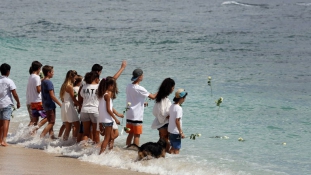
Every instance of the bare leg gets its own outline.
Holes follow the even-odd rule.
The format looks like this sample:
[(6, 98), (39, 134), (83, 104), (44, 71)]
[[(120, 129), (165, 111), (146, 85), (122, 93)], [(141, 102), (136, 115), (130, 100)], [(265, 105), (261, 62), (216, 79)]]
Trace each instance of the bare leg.
[(63, 138), (64, 141), (68, 140), (68, 139), (71, 129), (72, 124), (68, 122), (65, 122), (65, 129), (66, 127)]
[(0, 140), (1, 142), (0, 141), (1, 146), (8, 146), (8, 145), (6, 141), (7, 135), (8, 133), (10, 120), (1, 120), (0, 122), (3, 124), (0, 124)]
[(126, 145), (130, 145), (132, 142), (132, 141), (134, 134), (133, 133), (129, 133), (126, 141)]
[(108, 144), (108, 142), (112, 139), (110, 138), (111, 136), (112, 126), (106, 126), (105, 129), (105, 134), (106, 132), (105, 137), (103, 143), (102, 141), (101, 149), (99, 153), (100, 154), (104, 152)]
[(88, 140), (86, 139), (90, 138), (90, 129), (91, 121), (86, 121), (88, 122), (83, 122), (83, 130), (84, 128), (82, 140)]
[(38, 124), (38, 126), (39, 128), (43, 126), (47, 121), (47, 118), (43, 118)]
[(74, 134), (72, 134), (74, 138), (77, 138), (78, 136), (79, 131), (80, 127), (80, 125), (79, 121), (74, 122), (72, 123), (73, 125), (73, 132), (72, 133)]
[(99, 131), (97, 131), (97, 123), (92, 123), (92, 130), (93, 140), (95, 143), (99, 143)]
[(77, 142), (80, 142), (82, 140), (83, 134), (83, 128), (82, 129), (82, 133), (80, 133), (80, 127), (83, 127), (83, 126), (82, 122), (79, 127), (77, 138)]
[(66, 124), (65, 126), (64, 122), (59, 130), (59, 132), (58, 137), (62, 137), (63, 133), (66, 128)]
[(139, 146), (140, 134), (134, 134), (134, 145), (135, 143), (138, 147)]
[(168, 134), (167, 128), (163, 128), (159, 130), (159, 134), (160, 138), (165, 140), (166, 142), (166, 152), (169, 152), (170, 146), (170, 144), (168, 136), (169, 132)]
[(118, 129), (113, 129), (111, 133), (111, 139), (109, 143), (109, 150), (113, 149), (114, 143), (114, 141), (119, 135)]
[(50, 134), (53, 134), (53, 129), (54, 123), (48, 123), (48, 124), (42, 132), (40, 136), (40, 138), (43, 138), (49, 131), (50, 136), (53, 136)]

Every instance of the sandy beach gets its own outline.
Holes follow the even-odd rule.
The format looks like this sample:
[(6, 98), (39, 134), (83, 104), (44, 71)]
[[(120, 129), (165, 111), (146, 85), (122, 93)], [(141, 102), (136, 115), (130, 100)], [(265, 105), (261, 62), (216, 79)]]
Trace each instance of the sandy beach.
[[(117, 175), (126, 174), (133, 175), (140, 174), (142, 175), (147, 173), (142, 173), (128, 170), (112, 168), (81, 161), (75, 158), (64, 156), (59, 154), (55, 154), (47, 153), (42, 150), (25, 148), (11, 143), (8, 147), (0, 147), (0, 174), (3, 175), (41, 175), (70, 174), (74, 175), (97, 174), (112, 174)], [(17, 123), (11, 123), (10, 127), (11, 129), (15, 127)]]

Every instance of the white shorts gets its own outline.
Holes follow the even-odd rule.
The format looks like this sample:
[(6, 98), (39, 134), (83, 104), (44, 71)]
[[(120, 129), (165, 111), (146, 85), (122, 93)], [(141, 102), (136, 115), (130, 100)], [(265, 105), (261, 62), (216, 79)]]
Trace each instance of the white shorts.
[(97, 123), (97, 119), (99, 115), (100, 114), (94, 113), (82, 113), (81, 111), (80, 116), (80, 121), (84, 122), (91, 121), (93, 123)]

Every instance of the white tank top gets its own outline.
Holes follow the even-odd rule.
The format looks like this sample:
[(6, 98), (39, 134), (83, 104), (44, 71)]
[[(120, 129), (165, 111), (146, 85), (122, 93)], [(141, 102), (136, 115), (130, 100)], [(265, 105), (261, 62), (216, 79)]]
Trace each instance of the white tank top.
[[(111, 116), (107, 111), (106, 102), (104, 98), (105, 97), (103, 97), (99, 99), (99, 108), (98, 106), (99, 113), (98, 122), (101, 123), (109, 123), (114, 122), (113, 118)], [(112, 99), (110, 97), (110, 109), (112, 112), (113, 106)], [(104, 96), (108, 94), (106, 93), (105, 93)]]

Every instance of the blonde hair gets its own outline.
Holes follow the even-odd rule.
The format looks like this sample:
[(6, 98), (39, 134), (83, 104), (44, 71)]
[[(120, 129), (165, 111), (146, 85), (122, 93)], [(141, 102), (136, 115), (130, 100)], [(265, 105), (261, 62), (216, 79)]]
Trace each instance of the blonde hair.
[(60, 98), (63, 103), (64, 99), (64, 96), (66, 89), (67, 86), (69, 85), (73, 86), (75, 75), (76, 77), (77, 73), (75, 70), (69, 70), (66, 75), (66, 77), (63, 84), (62, 85), (60, 91)]

